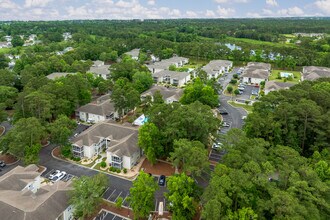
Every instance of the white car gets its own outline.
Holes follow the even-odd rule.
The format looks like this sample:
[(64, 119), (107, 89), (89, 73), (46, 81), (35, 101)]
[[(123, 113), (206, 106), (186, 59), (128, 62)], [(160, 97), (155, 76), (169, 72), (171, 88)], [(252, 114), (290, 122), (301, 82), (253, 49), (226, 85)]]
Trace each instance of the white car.
[(52, 179), (52, 183), (53, 181), (54, 183), (62, 179), (66, 174), (66, 173), (67, 172), (63, 171), (53, 177)]
[(217, 143), (215, 142), (214, 144), (213, 142), (212, 149), (221, 149), (223, 145), (223, 144), (219, 142)]
[(61, 171), (60, 170), (56, 170), (49, 175), (49, 179), (52, 180), (54, 176), (58, 175)]
[(224, 121), (222, 125), (224, 127), (230, 127), (230, 124), (228, 122)]

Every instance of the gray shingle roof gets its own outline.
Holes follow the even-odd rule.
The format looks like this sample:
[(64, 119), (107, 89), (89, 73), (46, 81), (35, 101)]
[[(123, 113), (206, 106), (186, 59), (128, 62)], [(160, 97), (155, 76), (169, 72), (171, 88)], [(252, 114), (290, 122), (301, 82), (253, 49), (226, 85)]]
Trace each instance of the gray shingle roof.
[(268, 79), (269, 75), (270, 75), (271, 65), (267, 63), (253, 62), (249, 62), (247, 66), (245, 67), (241, 77), (245, 77), (263, 79)]
[(176, 101), (180, 101), (179, 100), (183, 94), (183, 90), (178, 88), (169, 88), (162, 86), (154, 85), (153, 87), (146, 91), (141, 94), (142, 97), (148, 96), (152, 96), (154, 95), (156, 91), (160, 91), (160, 92), (164, 99), (166, 99), (170, 98)]
[(34, 195), (31, 191), (24, 189), (27, 184), (32, 182), (37, 177), (41, 174), (37, 172), (38, 167), (34, 165), (30, 165), (26, 168), (19, 166), (16, 167), (12, 170), (0, 177), (0, 219), (5, 220), (31, 220), (56, 219), (68, 206), (68, 191), (72, 189), (70, 186), (71, 182), (58, 182), (53, 185), (42, 185)]
[(170, 76), (171, 78), (179, 80), (184, 79), (191, 74), (187, 72), (182, 72), (166, 70), (163, 70), (157, 73), (155, 73), (151, 76), (155, 77), (159, 77)]
[(99, 143), (101, 139), (105, 138), (109, 138), (111, 140), (108, 150), (114, 153), (119, 156), (130, 156), (139, 151), (139, 148), (137, 144), (138, 138), (138, 129), (135, 127), (130, 127), (113, 123), (107, 122), (101, 122), (94, 125), (82, 133), (72, 140), (72, 143), (79, 147), (86, 146), (90, 146), (95, 143)]
[(73, 75), (77, 73), (58, 72), (55, 72), (46, 76), (47, 78), (53, 80), (57, 78), (64, 77), (68, 75)]
[(306, 66), (304, 67), (303, 68), (303, 72), (302, 72), (304, 81), (305, 80), (315, 80), (319, 78), (326, 77), (330, 77), (330, 68), (325, 67), (311, 66)]
[(269, 81), (267, 81), (265, 85), (265, 90), (274, 91), (281, 89), (287, 89), (293, 86), (295, 84), (285, 82)]
[(75, 111), (79, 112), (83, 112), (97, 115), (104, 116), (110, 115), (110, 114), (115, 112), (115, 108), (114, 103), (111, 102), (109, 95), (105, 95), (105, 96), (100, 97), (96, 103), (90, 103), (83, 106), (82, 106)]
[(214, 74), (212, 73), (217, 72), (223, 68), (221, 67), (228, 67), (232, 65), (232, 62), (227, 60), (213, 60), (211, 61), (206, 65), (202, 67), (202, 71), (203, 70), (208, 74)]
[(110, 74), (110, 70), (109, 69), (110, 65), (102, 65), (100, 66), (94, 66), (90, 67), (89, 71), (87, 71), (95, 74), (98, 75), (108, 75)]
[(138, 57), (139, 55), (140, 49), (134, 49), (130, 51), (125, 53), (125, 54), (129, 55), (133, 57)]

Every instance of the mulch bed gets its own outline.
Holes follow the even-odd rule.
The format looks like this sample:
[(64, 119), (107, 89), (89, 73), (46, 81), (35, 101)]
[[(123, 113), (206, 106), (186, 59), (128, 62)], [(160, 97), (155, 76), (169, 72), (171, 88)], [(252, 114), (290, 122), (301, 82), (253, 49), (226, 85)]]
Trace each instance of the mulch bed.
[(10, 164), (16, 162), (18, 159), (15, 157), (9, 154), (0, 154), (0, 160), (4, 161), (6, 164)]
[(53, 154), (55, 157), (62, 158), (61, 152), (60, 151), (60, 147), (56, 147), (53, 151)]
[(161, 175), (170, 176), (174, 174), (175, 172), (175, 168), (171, 165), (167, 163), (159, 161), (156, 164), (152, 165), (151, 164), (147, 159), (145, 159), (140, 169), (144, 168), (144, 172), (153, 174), (154, 175)]
[(5, 129), (5, 128), (1, 126), (0, 129), (0, 136), (1, 136)]

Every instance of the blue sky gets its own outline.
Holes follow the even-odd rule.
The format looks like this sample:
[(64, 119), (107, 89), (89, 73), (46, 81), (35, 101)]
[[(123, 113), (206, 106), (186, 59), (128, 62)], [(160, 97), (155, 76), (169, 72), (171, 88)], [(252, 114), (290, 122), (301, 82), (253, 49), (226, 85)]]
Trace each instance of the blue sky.
[(0, 20), (55, 20), (78, 19), (151, 19), (155, 18), (159, 19), (166, 18), (231, 18), (260, 17), (293, 17), (316, 16), (330, 16), (330, 0), (0, 0)]

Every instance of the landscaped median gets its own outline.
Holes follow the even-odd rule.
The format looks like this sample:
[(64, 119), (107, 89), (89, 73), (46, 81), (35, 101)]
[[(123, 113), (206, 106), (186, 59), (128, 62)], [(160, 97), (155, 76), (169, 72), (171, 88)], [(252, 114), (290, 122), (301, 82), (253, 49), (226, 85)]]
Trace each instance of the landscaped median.
[(142, 165), (145, 158), (146, 157), (141, 157), (139, 163), (131, 169), (129, 170), (124, 168), (123, 170), (110, 166), (109, 165), (106, 161), (107, 157), (99, 155), (94, 157), (90, 159), (82, 159), (75, 157), (74, 157), (70, 154), (65, 154), (65, 148), (64, 150), (64, 154), (68, 156), (67, 157), (63, 156), (63, 149), (61, 153), (61, 150), (59, 146), (53, 149), (52, 153), (53, 157), (70, 162), (71, 163), (86, 167), (87, 168), (95, 170), (100, 171), (107, 174), (114, 175), (130, 180), (134, 180), (139, 173), (139, 171)]
[(234, 107), (237, 108), (242, 108), (248, 113), (252, 113), (253, 109), (253, 106), (248, 104), (242, 104), (232, 101), (228, 101), (228, 105), (229, 104)]

